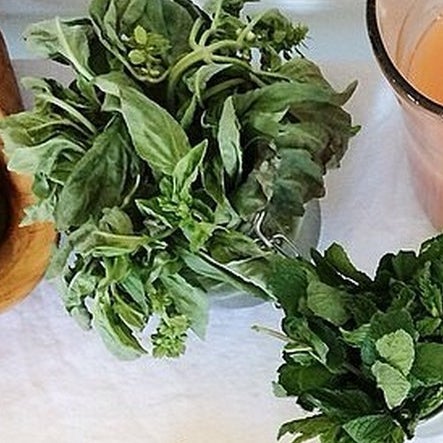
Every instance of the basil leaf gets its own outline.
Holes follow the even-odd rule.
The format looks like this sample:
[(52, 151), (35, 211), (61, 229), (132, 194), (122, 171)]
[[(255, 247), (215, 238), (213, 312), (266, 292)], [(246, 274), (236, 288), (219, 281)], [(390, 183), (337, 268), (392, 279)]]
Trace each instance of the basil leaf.
[(120, 318), (114, 310), (106, 294), (99, 293), (92, 308), (92, 314), (93, 318), (92, 322), (94, 327), (98, 332), (109, 351), (122, 360), (131, 360), (137, 358), (146, 353), (130, 329)]
[(190, 150), (191, 148), (186, 134), (179, 124), (169, 113), (156, 103), (135, 89), (119, 86), (119, 97), (121, 101), (121, 111), (125, 120), (135, 148), (140, 157), (145, 160), (156, 173), (161, 174), (172, 175), (177, 164)]
[(76, 71), (85, 78), (89, 80), (93, 78), (94, 74), (89, 67), (90, 49), (89, 44), (89, 40), (93, 34), (93, 29), (88, 19), (63, 21), (56, 17), (56, 19), (35, 24), (30, 26), (27, 30), (25, 36), (32, 50), (40, 54), (61, 62), (65, 64), (71, 64)]
[(240, 139), (239, 121), (238, 120), (233, 102), (232, 96), (225, 100), (219, 124), (218, 133), (218, 143), (225, 170), (230, 177), (235, 179), (241, 176), (243, 167), (243, 156)]
[(73, 226), (79, 226), (86, 222), (90, 216), (98, 216), (104, 208), (119, 205), (123, 197), (125, 186), (125, 179), (129, 165), (127, 147), (130, 142), (124, 127), (120, 119), (115, 119), (108, 126), (96, 139), (92, 147), (78, 163), (70, 175), (62, 191), (56, 208), (55, 217), (58, 229), (65, 230)]
[(201, 290), (188, 283), (184, 278), (177, 274), (164, 277), (161, 280), (169, 294), (174, 301), (179, 311), (191, 320), (191, 328), (199, 337), (203, 339), (205, 335), (208, 322), (208, 310), (209, 308), (207, 295)]
[(190, 198), (190, 188), (197, 178), (203, 163), (207, 148), (208, 143), (206, 140), (201, 143), (189, 151), (183, 158), (179, 160), (173, 171), (173, 179), (174, 193), (180, 201), (182, 199)]

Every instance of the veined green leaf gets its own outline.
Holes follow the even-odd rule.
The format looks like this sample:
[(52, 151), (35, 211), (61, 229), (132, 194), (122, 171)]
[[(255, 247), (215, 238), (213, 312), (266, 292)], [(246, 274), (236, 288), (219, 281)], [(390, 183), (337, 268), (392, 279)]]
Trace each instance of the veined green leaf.
[(349, 258), (342, 246), (335, 243), (325, 251), (325, 257), (328, 262), (338, 271), (344, 276), (350, 278), (356, 282), (361, 284), (366, 285), (370, 284), (371, 280), (366, 274), (356, 269), (356, 267), (352, 263)]
[(413, 364), (415, 356), (414, 340), (409, 334), (402, 329), (400, 329), (392, 333), (386, 335), (376, 341), (376, 348), (380, 356), (389, 364), (400, 371), (404, 376), (408, 376)]
[(31, 49), (43, 55), (66, 64), (71, 64), (78, 73), (89, 80), (93, 78), (94, 74), (90, 69), (89, 64), (90, 50), (89, 43), (89, 39), (93, 34), (93, 28), (88, 20), (75, 20), (63, 21), (58, 18), (52, 20), (46, 21), (32, 25), (27, 29), (25, 36)]
[(411, 384), (401, 372), (388, 364), (377, 361), (372, 367), (371, 370), (376, 378), (378, 387), (383, 391), (385, 399), (390, 410), (402, 404), (406, 398), (411, 388)]
[(146, 353), (146, 350), (142, 347), (137, 339), (133, 334), (130, 328), (122, 321), (114, 310), (113, 307), (106, 294), (99, 293), (96, 298), (92, 309), (93, 323), (94, 328), (98, 331), (106, 347), (117, 357), (123, 360), (131, 360), (137, 358)]
[(279, 430), (278, 439), (282, 438), (285, 434), (290, 434), (296, 438), (291, 443), (302, 443), (310, 440), (328, 431), (337, 424), (330, 418), (323, 415), (309, 417), (296, 420), (283, 424)]
[(412, 374), (422, 382), (426, 386), (431, 386), (441, 384), (443, 383), (443, 344), (430, 342), (428, 343), (418, 343), (416, 350), (416, 356), (412, 370)]
[(166, 110), (143, 94), (134, 89), (120, 86), (119, 91), (121, 102), (121, 110), (130, 133), (132, 140), (137, 152), (149, 165), (157, 174), (161, 174), (172, 175), (177, 164), (191, 149), (187, 136), (183, 129), (179, 124)]
[(207, 140), (205, 140), (193, 148), (182, 158), (178, 162), (173, 171), (173, 179), (174, 193), (178, 198), (179, 201), (190, 197), (190, 188), (197, 178), (205, 156), (208, 144)]
[(311, 281), (307, 288), (307, 305), (316, 315), (329, 321), (337, 326), (341, 326), (349, 320), (350, 316), (347, 310), (346, 306), (348, 302), (349, 295), (345, 292), (341, 291), (338, 289), (327, 285), (319, 281)]
[(68, 179), (60, 195), (55, 214), (57, 228), (62, 231), (74, 226), (79, 226), (87, 221), (89, 217), (99, 215), (103, 208), (117, 206), (122, 202), (125, 185), (125, 180), (129, 165), (127, 146), (130, 142), (124, 127), (120, 119), (115, 119), (96, 139), (92, 147), (77, 164)]
[(193, 254), (187, 251), (181, 250), (181, 255), (187, 266), (199, 275), (206, 277), (216, 282), (226, 283), (242, 291), (262, 299), (269, 300), (273, 299), (272, 295), (267, 289), (263, 287), (261, 281), (256, 281), (250, 277), (232, 269), (227, 265), (221, 264), (209, 256), (200, 252), (199, 254)]
[(171, 275), (160, 278), (163, 284), (177, 307), (178, 311), (188, 317), (191, 322), (191, 327), (196, 334), (201, 338), (204, 338), (208, 321), (208, 311), (209, 307), (207, 295), (201, 290), (192, 285), (179, 274)]
[(239, 123), (233, 102), (233, 96), (227, 98), (224, 104), (222, 113), (219, 124), (218, 133), (218, 143), (224, 167), (229, 177), (235, 179), (241, 176), (243, 167), (243, 154), (240, 142), (240, 132)]
[(360, 417), (342, 425), (345, 430), (353, 439), (357, 443), (403, 443), (405, 439), (404, 431), (394, 422), (390, 416), (386, 415), (371, 415), (369, 416)]
[(330, 104), (335, 105), (342, 105), (344, 100), (350, 97), (356, 85), (352, 84), (342, 95), (331, 91), (331, 89), (320, 86), (316, 84), (294, 81), (290, 82), (277, 82), (259, 89), (236, 96), (235, 105), (238, 115), (241, 116), (248, 114), (252, 116), (257, 112), (278, 112), (287, 109), (297, 103), (309, 102)]

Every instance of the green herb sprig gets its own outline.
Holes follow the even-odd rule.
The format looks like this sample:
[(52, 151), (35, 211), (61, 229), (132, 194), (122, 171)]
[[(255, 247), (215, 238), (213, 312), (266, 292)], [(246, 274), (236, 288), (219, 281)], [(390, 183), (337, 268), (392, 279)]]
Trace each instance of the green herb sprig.
[(272, 252), (254, 236), (253, 224), (257, 214), (266, 211), (263, 229), (268, 236), (277, 232), (291, 235), (307, 201), (325, 195), (323, 177), (329, 167), (337, 166), (356, 130), (343, 106), (356, 88), (354, 82), (342, 93), (335, 92), (316, 65), (299, 55), (307, 28), (293, 24), (278, 11), (268, 11), (251, 18), (241, 14), (245, 2), (237, 0), (217, 0), (207, 12), (188, 0), (92, 0), (88, 17), (72, 20), (55, 19), (31, 26), (26, 35), (29, 44), (37, 53), (70, 67), (75, 79), (68, 86), (51, 79), (28, 79), (25, 84), (36, 96), (33, 109), (0, 121), (0, 129), (9, 159), (8, 168), (33, 176), (36, 202), (26, 210), (24, 225), (42, 220), (53, 221), (62, 239), (47, 276), (62, 276), (64, 289), (62, 296), (67, 310), (85, 328), (95, 327), (110, 350), (123, 359), (135, 358), (148, 352), (159, 357), (177, 357), (183, 353), (189, 330), (203, 338), (208, 320), (208, 291), (219, 282), (265, 300), (272, 300), (264, 279)]
[(375, 277), (371, 278), (355, 268), (341, 247), (334, 243), (323, 255), (313, 251), (313, 260), (277, 258), (274, 262), (270, 285), (284, 313), (281, 332), (273, 333), (284, 339), (283, 362), (279, 369), (276, 390), (280, 395), (296, 397), (298, 405), (310, 412), (310, 416), (286, 423), (280, 428), (279, 437), (292, 433), (295, 442), (300, 443), (318, 437), (322, 443), (400, 443), (413, 438), (417, 425), (439, 411), (443, 405), (443, 235), (424, 243), (418, 254), (411, 251), (402, 251), (397, 254), (388, 254), (381, 259)]

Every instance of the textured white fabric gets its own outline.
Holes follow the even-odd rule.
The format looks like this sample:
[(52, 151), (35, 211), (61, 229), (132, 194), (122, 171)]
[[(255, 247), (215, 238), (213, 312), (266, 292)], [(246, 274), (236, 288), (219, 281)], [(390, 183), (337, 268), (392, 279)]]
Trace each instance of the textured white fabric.
[[(54, 288), (44, 281), (24, 302), (0, 317), (0, 443), (232, 443), (269, 443), (274, 442), (279, 424), (302, 414), (292, 400), (274, 398), (271, 384), (280, 361), (281, 342), (250, 330), (253, 323), (278, 328), (280, 313), (267, 304), (236, 310), (217, 307), (212, 310), (209, 330), (205, 342), (190, 338), (187, 355), (178, 361), (155, 361), (147, 358), (132, 362), (121, 362), (109, 355), (95, 334), (83, 332), (65, 313)], [(334, 241), (342, 242), (358, 266), (372, 273), (381, 254), (403, 248), (416, 248), (421, 241), (435, 233), (421, 210), (412, 190), (403, 145), (403, 129), (396, 102), (373, 60), (364, 33), (363, 4), (359, 1), (358, 21), (350, 29), (360, 29), (345, 45), (346, 49), (333, 44), (320, 51), (326, 76), (340, 89), (354, 78), (359, 79), (360, 87), (348, 107), (363, 129), (355, 139), (340, 169), (327, 176), (328, 195), (321, 203), (323, 224), (320, 247), (324, 248)], [(16, 64), (18, 76), (36, 73), (34, 63), (21, 62)], [(345, 31), (330, 21), (330, 35)], [(440, 443), (441, 437), (415, 440), (425, 443)], [(328, 22), (319, 9), (317, 24)], [(322, 39), (327, 35), (327, 29), (322, 28)], [(45, 5), (57, 2), (39, 0)], [(355, 44), (355, 53), (347, 50)]]

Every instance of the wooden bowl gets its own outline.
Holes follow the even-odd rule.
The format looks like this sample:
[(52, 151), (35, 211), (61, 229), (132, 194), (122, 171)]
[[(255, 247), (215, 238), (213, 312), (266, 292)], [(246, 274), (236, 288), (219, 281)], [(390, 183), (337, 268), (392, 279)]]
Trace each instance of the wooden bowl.
[[(5, 167), (5, 160), (3, 154), (3, 146), (0, 140), (0, 167), (3, 176), (0, 182), (1, 194), (7, 197), (7, 201), (9, 205), (9, 215), (8, 226), (3, 237), (0, 241), (0, 312), (5, 310), (21, 300), (29, 294), (42, 278), (47, 267), (55, 237), (54, 229), (51, 224), (43, 223), (25, 227), (19, 227), (23, 214), (24, 208), (33, 201), (32, 186), (31, 178), (8, 172)], [(22, 103), (4, 41), (0, 32), (0, 118), (22, 110)]]

